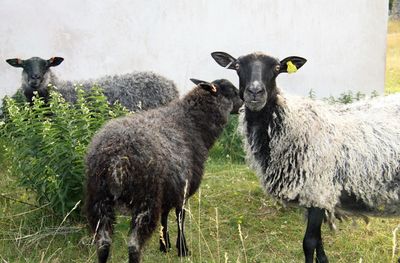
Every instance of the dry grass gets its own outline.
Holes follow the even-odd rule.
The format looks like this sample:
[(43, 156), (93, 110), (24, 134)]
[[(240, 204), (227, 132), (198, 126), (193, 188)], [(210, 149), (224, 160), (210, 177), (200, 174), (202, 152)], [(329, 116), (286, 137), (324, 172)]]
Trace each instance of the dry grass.
[(389, 21), (387, 41), (387, 46), (386, 69), (386, 76), (385, 91), (388, 93), (400, 92), (400, 21)]

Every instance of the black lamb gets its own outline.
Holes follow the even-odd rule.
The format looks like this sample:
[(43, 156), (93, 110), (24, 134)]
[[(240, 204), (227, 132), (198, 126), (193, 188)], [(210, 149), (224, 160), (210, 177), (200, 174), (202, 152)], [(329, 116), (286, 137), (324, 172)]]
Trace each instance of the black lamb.
[(184, 234), (184, 226), (185, 211), (183, 207), (187, 199), (195, 193), (199, 186), (203, 175), (204, 165), (210, 148), (222, 132), (230, 113), (237, 113), (242, 103), (237, 90), (228, 80), (221, 79), (210, 83), (193, 79), (197, 86), (183, 98), (166, 106), (109, 121), (94, 137), (89, 147), (86, 158), (87, 178), (87, 188), (86, 211), (90, 227), (95, 236), (99, 262), (107, 262), (115, 218), (115, 208), (119, 207), (129, 212), (132, 217), (130, 235), (128, 244), (129, 262), (139, 262), (142, 248), (155, 229), (161, 215), (162, 235), (160, 239), (160, 250), (166, 252), (170, 247), (167, 224), (168, 212), (175, 207), (178, 225), (178, 235), (176, 245), (179, 256), (187, 256), (188, 250)]

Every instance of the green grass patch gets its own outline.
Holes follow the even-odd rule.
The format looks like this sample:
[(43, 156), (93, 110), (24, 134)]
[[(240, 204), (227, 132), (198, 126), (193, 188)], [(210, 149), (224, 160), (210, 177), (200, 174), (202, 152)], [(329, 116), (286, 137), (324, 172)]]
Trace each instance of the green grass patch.
[(227, 162), (231, 163), (235, 163), (239, 164), (244, 163), (245, 159), (245, 154), (242, 145), (242, 139), (238, 132), (238, 115), (230, 115), (229, 121), (221, 135), (214, 145), (209, 154), (209, 162), (218, 163), (222, 164)]
[[(303, 262), (302, 241), (305, 224), (303, 209), (285, 208), (265, 196), (255, 175), (244, 165), (227, 164), (223, 165), (209, 163), (200, 191), (191, 198), (187, 204), (186, 235), (191, 254), (184, 262)], [(84, 224), (71, 223), (68, 219), (62, 224), (62, 219), (49, 214), (44, 208), (37, 208), (0, 197), (0, 258), (9, 262), (93, 262), (95, 258), (95, 249), (91, 242), (91, 238)], [(358, 219), (358, 226), (354, 226), (351, 221), (338, 224), (338, 232), (332, 232), (324, 225), (323, 230), (326, 253), (335, 262), (372, 262), (390, 262), (392, 250), (392, 232), (398, 224), (398, 220), (374, 218), (368, 226)], [(130, 217), (119, 216), (113, 240), (111, 262), (127, 262), (127, 239)], [(143, 262), (182, 262), (177, 256), (175, 247), (166, 255), (158, 251), (158, 235), (156, 231), (144, 250)], [(1, 189), (11, 189), (13, 198), (23, 191), (14, 186), (12, 178), (5, 176), (0, 183)], [(171, 243), (175, 244), (176, 230), (175, 216), (172, 211), (169, 221)]]

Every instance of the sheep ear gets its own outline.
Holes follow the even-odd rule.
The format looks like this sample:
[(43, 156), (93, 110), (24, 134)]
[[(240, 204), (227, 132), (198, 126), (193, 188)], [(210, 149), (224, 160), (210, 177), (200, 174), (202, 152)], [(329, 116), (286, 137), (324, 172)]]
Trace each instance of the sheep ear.
[(7, 59), (6, 62), (12, 66), (15, 67), (23, 67), (23, 60), (22, 60), (18, 58), (13, 58), (15, 59)]
[(63, 62), (64, 58), (60, 57), (53, 57), (47, 60), (49, 67), (57, 66)]
[(202, 83), (198, 84), (198, 86), (205, 90), (211, 92), (209, 93), (216, 94), (218, 91), (218, 86), (212, 83)]
[(294, 73), (306, 63), (308, 61), (304, 58), (295, 56), (291, 56), (284, 59), (280, 62), (280, 69), (279, 73)]
[(224, 52), (215, 52), (211, 53), (211, 55), (218, 64), (223, 67), (230, 69), (235, 69), (235, 64), (237, 60), (237, 59), (230, 55)]
[(206, 81), (200, 80), (192, 78), (189, 79), (196, 85), (199, 85), (201, 83), (209, 83)]
[(193, 78), (189, 79), (195, 84), (201, 88), (205, 90), (211, 92), (209, 93), (216, 94), (218, 91), (218, 86), (215, 84), (204, 81), (203, 81), (196, 79), (191, 79)]

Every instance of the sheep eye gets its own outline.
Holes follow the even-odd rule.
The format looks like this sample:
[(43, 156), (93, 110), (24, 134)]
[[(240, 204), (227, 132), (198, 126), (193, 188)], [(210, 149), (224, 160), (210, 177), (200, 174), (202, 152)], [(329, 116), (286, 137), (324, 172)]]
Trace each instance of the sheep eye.
[(280, 68), (280, 65), (276, 65), (274, 68), (274, 70), (276, 73), (279, 72)]
[(235, 65), (235, 69), (238, 70), (239, 70), (240, 66), (237, 62)]

